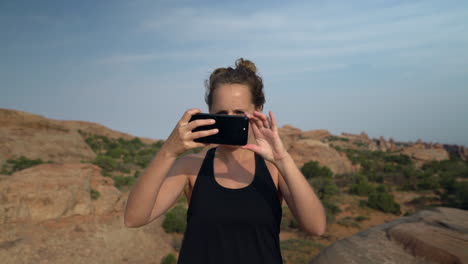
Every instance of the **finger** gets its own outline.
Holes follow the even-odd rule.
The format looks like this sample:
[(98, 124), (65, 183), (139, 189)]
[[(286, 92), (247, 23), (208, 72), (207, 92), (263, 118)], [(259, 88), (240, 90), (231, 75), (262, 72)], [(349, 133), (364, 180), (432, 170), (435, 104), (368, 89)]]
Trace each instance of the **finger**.
[(213, 119), (196, 119), (198, 120), (194, 120), (188, 123), (187, 128), (191, 131), (197, 127), (202, 126), (215, 124), (213, 123), (217, 122)]
[(250, 125), (251, 123), (252, 130), (254, 134), (255, 138), (261, 138), (261, 134), (257, 124), (252, 118)]
[(196, 131), (198, 132), (191, 133), (191, 139), (193, 140), (201, 137), (205, 137), (208, 136), (213, 135), (219, 132), (219, 130), (217, 129), (209, 129), (211, 130)]
[(257, 153), (259, 153), (260, 149), (260, 147), (254, 144), (248, 144), (241, 147), (243, 149), (247, 149)]
[(266, 115), (263, 114), (263, 113), (256, 111), (254, 113), (256, 116), (257, 117), (261, 120), (263, 126), (267, 128), (270, 128), (271, 127), (266, 116)]
[[(264, 126), (262, 120), (261, 120), (256, 116), (252, 116), (252, 118), (250, 120), (256, 123), (258, 128), (260, 129), (261, 128)], [(255, 112), (254, 113), (255, 115)]]
[(196, 114), (201, 112), (201, 110), (197, 108), (191, 108), (193, 109), (188, 109), (184, 114), (180, 121), (182, 126), (188, 123), (192, 115)]
[(272, 128), (275, 130), (277, 130), (277, 122), (275, 117), (272, 111), (270, 109), (269, 113), (271, 118), (272, 126)]

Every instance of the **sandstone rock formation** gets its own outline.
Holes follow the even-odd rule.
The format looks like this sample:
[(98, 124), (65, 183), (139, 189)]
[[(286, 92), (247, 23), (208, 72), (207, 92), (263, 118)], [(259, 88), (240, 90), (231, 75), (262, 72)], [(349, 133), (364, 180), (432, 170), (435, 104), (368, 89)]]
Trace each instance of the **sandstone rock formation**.
[(310, 262), (311, 264), (352, 263), (416, 263), (420, 264), (441, 263), (468, 263), (468, 211), (451, 208), (438, 207), (434, 209), (421, 211), (410, 216), (401, 218), (366, 230), (337, 242), (323, 250), (319, 255)]
[[(100, 168), (91, 164), (69, 163), (59, 163), (55, 164), (41, 164), (0, 178), (0, 263), (159, 263), (166, 254), (175, 252), (171, 245), (171, 236), (162, 229), (161, 224), (163, 217), (141, 228), (133, 229), (124, 226), (123, 213), (128, 193), (121, 193), (114, 185), (112, 178), (102, 176)], [(91, 199), (91, 189), (100, 193), (97, 199)]]
[(422, 166), (424, 163), (432, 161), (439, 161), (449, 159), (449, 153), (442, 147), (431, 147), (425, 146), (427, 145), (423, 143), (419, 143), (403, 149), (403, 153), (407, 155), (415, 161), (415, 165), (418, 167)]
[(302, 167), (303, 164), (309, 161), (318, 161), (322, 166), (326, 166), (331, 169), (335, 173), (348, 173), (356, 171), (356, 167), (353, 166), (351, 162), (344, 153), (340, 153), (327, 144), (322, 142), (325, 138), (332, 135), (326, 130), (314, 130), (303, 132), (300, 129), (287, 125), (279, 129), (280, 136), (286, 149), (287, 149), (298, 167)]
[[(110, 138), (116, 138), (133, 139), (134, 136), (116, 131), (92, 122), (54, 120), (37, 115), (21, 111), (0, 108), (0, 167), (4, 164), (6, 160), (24, 156), (30, 159), (42, 159), (43, 161), (64, 162), (79, 162), (82, 160), (91, 160), (95, 158), (95, 154), (86, 143), (83, 139), (78, 130), (94, 134), (106, 136)], [(149, 144), (157, 141), (152, 139), (140, 138), (143, 142)]]
[(123, 223), (123, 212), (118, 212), (97, 217), (92, 215), (84, 216), (78, 215), (38, 222), (29, 222), (0, 224), (0, 263), (8, 264), (27, 263), (52, 263), (56, 264), (83, 263), (161, 263), (161, 259), (169, 253), (177, 253), (171, 245), (172, 237), (164, 231), (161, 226), (164, 216), (147, 225), (139, 228), (127, 228)]
[[(15, 222), (35, 222), (75, 215), (99, 215), (123, 210), (125, 199), (117, 188), (115, 188), (111, 178), (101, 176), (100, 168), (91, 164), (43, 164), (17, 172), (0, 181), (0, 224)], [(91, 189), (98, 191), (100, 195), (99, 199), (91, 200)]]

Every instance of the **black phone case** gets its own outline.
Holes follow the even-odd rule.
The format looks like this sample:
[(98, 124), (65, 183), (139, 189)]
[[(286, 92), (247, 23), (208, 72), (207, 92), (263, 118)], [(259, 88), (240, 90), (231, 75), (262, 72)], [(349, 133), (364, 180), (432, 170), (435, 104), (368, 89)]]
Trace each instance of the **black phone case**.
[(194, 140), (195, 142), (206, 143), (220, 144), (235, 145), (247, 145), (249, 126), (249, 120), (247, 116), (230, 115), (216, 114), (200, 113), (192, 116), (189, 122), (199, 119), (214, 119), (217, 121), (212, 125), (200, 126), (191, 131), (194, 132), (216, 128), (220, 131), (216, 134), (212, 135), (195, 139)]

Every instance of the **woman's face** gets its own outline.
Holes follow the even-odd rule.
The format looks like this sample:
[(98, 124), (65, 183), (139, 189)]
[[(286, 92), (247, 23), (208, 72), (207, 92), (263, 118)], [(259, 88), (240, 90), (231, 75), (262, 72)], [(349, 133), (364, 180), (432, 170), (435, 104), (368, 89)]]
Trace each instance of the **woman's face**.
[(213, 96), (212, 105), (210, 113), (218, 114), (237, 115), (241, 115), (245, 112), (252, 114), (255, 109), (255, 106), (252, 102), (251, 94), (249, 89), (246, 85), (240, 84), (223, 84), (213, 91)]
[[(254, 110), (260, 111), (260, 109), (256, 109), (254, 104), (252, 102), (251, 93), (247, 85), (240, 84), (224, 84), (216, 88), (213, 92), (212, 105), (210, 113), (218, 114), (235, 115), (241, 115), (245, 112), (252, 114)], [(249, 138), (251, 134), (251, 129), (249, 126)]]

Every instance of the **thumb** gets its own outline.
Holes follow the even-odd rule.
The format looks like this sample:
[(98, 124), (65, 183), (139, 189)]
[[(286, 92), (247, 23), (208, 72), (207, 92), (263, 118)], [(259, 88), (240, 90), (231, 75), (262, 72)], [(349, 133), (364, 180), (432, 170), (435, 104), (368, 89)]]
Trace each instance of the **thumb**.
[(260, 149), (260, 147), (254, 144), (247, 144), (247, 145), (240, 147), (243, 149), (247, 149), (254, 152), (259, 153)]

